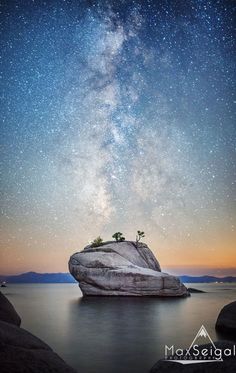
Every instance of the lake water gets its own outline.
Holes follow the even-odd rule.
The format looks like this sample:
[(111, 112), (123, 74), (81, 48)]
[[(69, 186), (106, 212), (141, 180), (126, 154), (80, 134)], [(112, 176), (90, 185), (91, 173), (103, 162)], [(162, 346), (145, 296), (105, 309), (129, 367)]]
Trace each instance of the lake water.
[(33, 333), (51, 346), (63, 359), (80, 373), (143, 373), (148, 372), (154, 363), (159, 359), (164, 357), (164, 345), (174, 345), (178, 348), (188, 347), (202, 324), (206, 327), (213, 340), (219, 339), (214, 327), (217, 316), (221, 308), (226, 304), (236, 299), (236, 284), (187, 284), (188, 287), (192, 287), (207, 291), (207, 293), (199, 293), (187, 298), (170, 299), (146, 298), (119, 298), (99, 297), (83, 298), (77, 284), (9, 284), (7, 288), (0, 289), (14, 305), (22, 320), (22, 327)]

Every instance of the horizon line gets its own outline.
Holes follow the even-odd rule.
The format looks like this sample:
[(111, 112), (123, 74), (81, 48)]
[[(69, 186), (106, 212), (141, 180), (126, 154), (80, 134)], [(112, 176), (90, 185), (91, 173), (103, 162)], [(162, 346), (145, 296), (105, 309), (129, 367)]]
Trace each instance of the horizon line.
[[(25, 271), (27, 272), (23, 272), (11, 274), (1, 274), (0, 272), (0, 277), (4, 277), (4, 276), (8, 277), (13, 276), (18, 276), (31, 273), (33, 274), (44, 275), (63, 274), (68, 274), (72, 276), (73, 277), (70, 273), (71, 272), (43, 272), (29, 271)], [(228, 277), (236, 277), (236, 273), (231, 275), (218, 275), (206, 274), (208, 273), (201, 275), (203, 274), (196, 275), (198, 274), (189, 274), (183, 273), (185, 274), (176, 275), (174, 276), (181, 277), (185, 277), (183, 276), (190, 277), (210, 277), (223, 278), (221, 279)]]

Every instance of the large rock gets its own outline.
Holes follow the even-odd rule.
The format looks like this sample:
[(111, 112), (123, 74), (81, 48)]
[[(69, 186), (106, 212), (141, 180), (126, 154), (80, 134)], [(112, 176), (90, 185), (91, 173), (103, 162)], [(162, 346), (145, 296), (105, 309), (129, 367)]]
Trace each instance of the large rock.
[(45, 343), (25, 330), (7, 322), (0, 321), (0, 369), (1, 373), (32, 373), (30, 372), (39, 373), (75, 373), (75, 371), (71, 368)]
[(4, 295), (0, 292), (0, 320), (3, 321), (14, 324), (18, 326), (20, 326), (21, 322), (20, 316), (17, 313), (13, 306)]
[(160, 265), (151, 251), (146, 244), (142, 243), (136, 244), (135, 242), (129, 241), (118, 242), (110, 241), (98, 247), (87, 246), (83, 251), (73, 254), (69, 261), (69, 268), (70, 272), (79, 283), (79, 285), (84, 295), (125, 296), (185, 296), (189, 293), (186, 288), (177, 277), (161, 272)]
[[(234, 343), (229, 341), (219, 341), (214, 343), (216, 347), (222, 351), (222, 361), (218, 361), (210, 362), (208, 361), (202, 362), (199, 359), (197, 363), (182, 364), (174, 361), (160, 360), (151, 368), (150, 373), (212, 373), (236, 373), (236, 359), (234, 353)], [(211, 343), (199, 346), (199, 351), (207, 350), (209, 351), (208, 356), (212, 357), (211, 356), (213, 346)], [(229, 354), (229, 350), (231, 351), (231, 355)], [(194, 350), (190, 350), (190, 353)]]
[(45, 343), (27, 331), (19, 327), (21, 320), (19, 316), (12, 305), (4, 295), (0, 292), (0, 372), (3, 373), (60, 373), (75, 373), (75, 371), (71, 368)]
[(216, 330), (224, 334), (226, 334), (231, 335), (236, 337), (236, 301), (235, 301), (231, 303), (230, 303), (223, 307), (219, 314), (219, 315), (216, 322)]

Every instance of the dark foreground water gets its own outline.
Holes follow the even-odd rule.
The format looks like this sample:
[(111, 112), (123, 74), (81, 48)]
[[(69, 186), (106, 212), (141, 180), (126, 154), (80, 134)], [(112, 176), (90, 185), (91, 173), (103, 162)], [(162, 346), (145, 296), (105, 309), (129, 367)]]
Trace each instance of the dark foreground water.
[(222, 306), (236, 299), (236, 284), (187, 284), (191, 286), (208, 292), (203, 294), (192, 294), (190, 298), (170, 299), (142, 298), (83, 298), (77, 284), (28, 284), (21, 285), (9, 284), (7, 288), (0, 289), (15, 306), (22, 319), (22, 327), (33, 333), (51, 346), (63, 359), (80, 373), (146, 373), (157, 360), (164, 357), (164, 345), (174, 345), (178, 348), (188, 347), (202, 324), (206, 327), (213, 340), (218, 340), (214, 327), (217, 316)]

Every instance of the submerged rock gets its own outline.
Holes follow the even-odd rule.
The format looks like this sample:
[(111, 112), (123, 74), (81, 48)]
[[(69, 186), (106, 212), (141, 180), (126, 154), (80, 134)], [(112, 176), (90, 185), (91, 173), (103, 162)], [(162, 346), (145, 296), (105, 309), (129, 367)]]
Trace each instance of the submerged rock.
[(191, 293), (205, 293), (207, 292), (194, 288), (187, 288), (188, 292)]
[(21, 322), (20, 316), (17, 313), (14, 307), (13, 306), (5, 296), (0, 292), (0, 320), (20, 326)]
[(216, 330), (222, 333), (230, 335), (236, 337), (236, 301), (235, 301), (231, 303), (230, 303), (223, 307), (219, 314), (219, 315), (216, 322)]
[(84, 295), (125, 296), (185, 296), (189, 294), (185, 286), (180, 282), (179, 278), (163, 273), (157, 260), (146, 244), (142, 243), (136, 244), (135, 242), (129, 241), (116, 242), (111, 241), (105, 243), (98, 247), (86, 246), (83, 251), (73, 254), (69, 261), (69, 268), (70, 272), (79, 283), (80, 288)]

